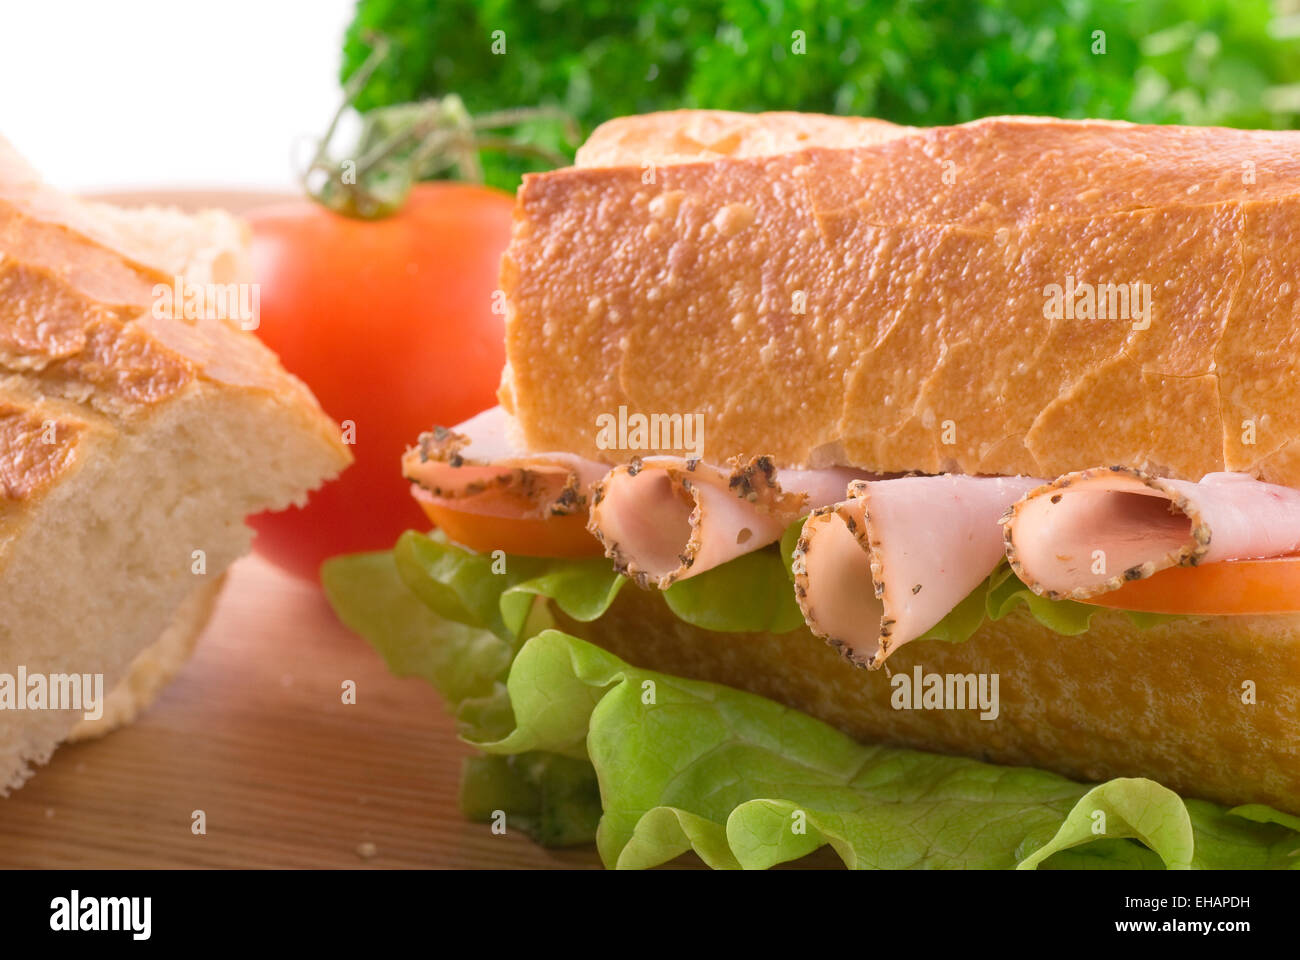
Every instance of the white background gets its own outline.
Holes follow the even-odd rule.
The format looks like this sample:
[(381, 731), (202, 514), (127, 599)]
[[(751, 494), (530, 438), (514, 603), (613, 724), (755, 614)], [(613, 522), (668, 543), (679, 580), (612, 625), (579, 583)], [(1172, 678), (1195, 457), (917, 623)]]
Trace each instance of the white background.
[(302, 137), (322, 133), (341, 96), (337, 79), (343, 34), (354, 10), (352, 0), (0, 0), (0, 131), (49, 182), (73, 191), (149, 187), (288, 187), (295, 182), (293, 156), (303, 156)]

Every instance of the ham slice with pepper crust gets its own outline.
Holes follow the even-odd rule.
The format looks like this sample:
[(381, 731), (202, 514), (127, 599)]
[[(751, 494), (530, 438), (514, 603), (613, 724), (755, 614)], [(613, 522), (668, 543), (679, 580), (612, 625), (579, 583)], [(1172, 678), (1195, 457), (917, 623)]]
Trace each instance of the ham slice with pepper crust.
[(1214, 561), (1282, 556), (1300, 550), (1300, 490), (1265, 483), (1239, 473), (1210, 473), (1197, 482), (1157, 478), (1128, 467), (1094, 468), (1065, 475), (1017, 503), (1004, 519), (1006, 553), (1014, 571), (1035, 592), (1053, 599), (1083, 599), (1118, 588), (1126, 581), (1145, 578), (1160, 570), (1177, 565), (1193, 566)]
[(533, 453), (521, 450), (510, 442), (508, 414), (499, 406), (482, 412), (452, 429), (439, 427), (421, 435), (416, 446), (407, 450), (402, 459), (403, 475), (423, 488), (436, 500), (454, 502), (458, 509), (474, 512), (476, 501), (500, 503), (503, 497), (514, 504), (521, 516), (563, 515), (585, 511), (591, 487), (610, 470), (610, 465), (565, 453)]
[(733, 460), (727, 468), (677, 457), (655, 455), (614, 468), (593, 490), (588, 529), (599, 539), (618, 569), (642, 586), (665, 589), (675, 582), (698, 574), (778, 540), (789, 524), (813, 508), (842, 499), (849, 482), (864, 475), (847, 467), (816, 470), (779, 470), (768, 457)]
[(846, 500), (813, 512), (806, 522), (794, 554), (795, 595), (811, 630), (839, 649), (851, 662), (877, 669), (895, 649), (927, 632), (989, 575), (1002, 559), (1004, 549), (997, 521), (1009, 506), (1043, 481), (1024, 477), (978, 477), (948, 475), (854, 482)]

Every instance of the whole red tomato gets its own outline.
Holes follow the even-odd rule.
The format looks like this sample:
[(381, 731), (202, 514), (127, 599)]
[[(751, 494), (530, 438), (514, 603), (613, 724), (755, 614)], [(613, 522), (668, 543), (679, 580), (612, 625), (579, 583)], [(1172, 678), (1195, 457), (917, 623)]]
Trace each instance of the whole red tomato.
[(306, 199), (262, 208), (251, 212), (253, 269), (260, 286), (260, 336), (281, 357), (285, 367), (305, 381), (335, 421), (355, 426), (354, 463), (338, 480), (313, 493), (307, 507), (254, 517), (257, 550), (286, 569), (314, 580), (322, 560), (338, 553), (389, 548), (404, 529), (430, 526), (410, 495), (399, 465), (402, 451), (433, 424), (452, 425), (493, 404), (504, 360), (504, 319), (492, 310), (500, 257), (509, 240), (514, 201), (502, 191), (464, 183), (438, 182), (417, 185), (400, 213), (377, 221), (350, 220)]

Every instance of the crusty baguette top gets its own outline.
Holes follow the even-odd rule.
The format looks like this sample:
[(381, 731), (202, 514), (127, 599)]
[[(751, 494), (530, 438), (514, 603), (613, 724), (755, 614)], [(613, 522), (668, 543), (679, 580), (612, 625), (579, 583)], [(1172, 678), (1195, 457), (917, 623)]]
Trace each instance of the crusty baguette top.
[(674, 110), (647, 115), (616, 118), (600, 125), (576, 153), (575, 166), (592, 167), (683, 163), (708, 161), (724, 157), (737, 158), (765, 156), (789, 152), (815, 145), (822, 147), (855, 147), (881, 142), (911, 133), (915, 129), (876, 119), (783, 112), (749, 114), (712, 110)]
[[(232, 219), (212, 212), (205, 227), (175, 214), (175, 222), (188, 224), (193, 244), (178, 254), (179, 234), (157, 240), (155, 251), (141, 248), (145, 238), (126, 235), (109, 210), (64, 195), (44, 185), (10, 146), (0, 138), (0, 512), (52, 484), (75, 462), (77, 442), (90, 431), (106, 435), (125, 429), (198, 381), (265, 394), (269, 400), (299, 409), (305, 422), (335, 453), (340, 467), (350, 459), (337, 431), (305, 386), (283, 370), (274, 354), (252, 335), (221, 316), (187, 320), (174, 313), (156, 317), (154, 285), (173, 286), (176, 277), (149, 264), (158, 263), (178, 270), (180, 261), (195, 262), (198, 231), (239, 230)], [(200, 280), (225, 283), (240, 280), (219, 264), (209, 264)]]
[[(1276, 482), (1300, 486), (1300, 317), (1300, 134), (1029, 118), (992, 118), (960, 126), (911, 131), (879, 142), (701, 162), (663, 163), (651, 151), (652, 179), (638, 155), (602, 153), (602, 169), (573, 168), (527, 178), (518, 196), (516, 229), (501, 272), (507, 299), (508, 369), (501, 396), (530, 446), (616, 459), (596, 446), (596, 416), (624, 407), (645, 413), (703, 412), (705, 457), (770, 453), (783, 465), (849, 464), (878, 470), (1053, 475), (1095, 464), (1125, 464), (1191, 480), (1218, 469), (1243, 470)], [(1081, 283), (1137, 285), (1149, 293), (1149, 318), (1052, 315), (1048, 291)]]

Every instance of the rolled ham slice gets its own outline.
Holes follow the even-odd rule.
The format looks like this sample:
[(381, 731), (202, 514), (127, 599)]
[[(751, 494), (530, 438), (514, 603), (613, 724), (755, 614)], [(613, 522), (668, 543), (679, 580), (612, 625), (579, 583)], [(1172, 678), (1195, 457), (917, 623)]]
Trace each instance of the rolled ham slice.
[(607, 473), (610, 465), (562, 452), (538, 453), (521, 450), (511, 442), (508, 432), (508, 414), (498, 405), (452, 428), (437, 428), (421, 435), (416, 446), (405, 452), (402, 462), (404, 476), (421, 486), (434, 500), (455, 501), (459, 509), (474, 511), (476, 503), (491, 504), (491, 512), (496, 512), (503, 499), (512, 503), (516, 511), (525, 516), (578, 513), (586, 509), (591, 487)]
[(850, 481), (863, 475), (846, 467), (821, 470), (778, 470), (766, 456), (734, 461), (726, 468), (676, 457), (655, 455), (614, 468), (593, 490), (588, 528), (601, 542), (619, 570), (642, 586), (665, 589), (675, 582), (698, 574), (778, 540), (789, 523), (816, 507), (842, 498)]
[(1300, 550), (1300, 490), (1266, 483), (1238, 473), (1210, 473), (1198, 482), (1158, 478), (1128, 467), (1094, 468), (1065, 475), (1017, 503), (1005, 519), (1005, 549), (1014, 572), (1035, 592), (1053, 599), (1086, 599), (1173, 566), (1286, 555)]
[(893, 651), (928, 631), (985, 579), (1001, 561), (1004, 547), (998, 521), (1010, 505), (1044, 481), (1025, 477), (978, 477), (948, 475), (854, 482), (845, 501), (814, 511), (806, 522), (794, 555), (795, 594), (810, 629), (859, 665), (877, 669)]

